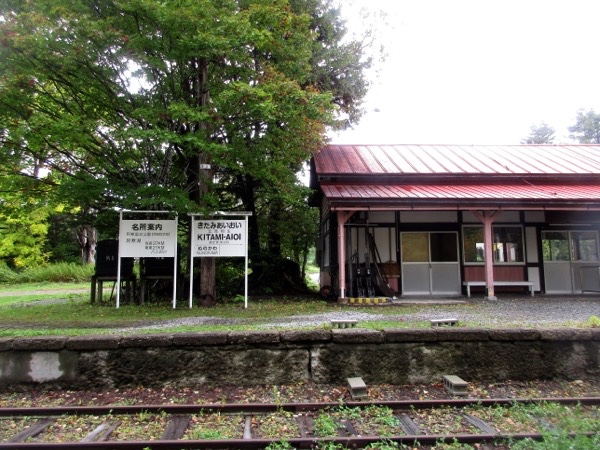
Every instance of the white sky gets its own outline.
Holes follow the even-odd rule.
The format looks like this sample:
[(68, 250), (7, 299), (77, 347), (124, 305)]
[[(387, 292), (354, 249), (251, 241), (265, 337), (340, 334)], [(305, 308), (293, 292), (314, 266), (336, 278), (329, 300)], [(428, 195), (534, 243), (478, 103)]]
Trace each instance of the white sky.
[(331, 143), (377, 144), (384, 143), (409, 144), (517, 144), (530, 133), (530, 127), (544, 121), (556, 130), (556, 143), (569, 142), (567, 127), (574, 125), (578, 109), (600, 111), (600, 0), (344, 0), (341, 7), (348, 18), (348, 27), (360, 34), (368, 22), (354, 19), (361, 8), (388, 13), (386, 19), (377, 21), (376, 26), (388, 55), (365, 100), (367, 113), (353, 130), (331, 134)]

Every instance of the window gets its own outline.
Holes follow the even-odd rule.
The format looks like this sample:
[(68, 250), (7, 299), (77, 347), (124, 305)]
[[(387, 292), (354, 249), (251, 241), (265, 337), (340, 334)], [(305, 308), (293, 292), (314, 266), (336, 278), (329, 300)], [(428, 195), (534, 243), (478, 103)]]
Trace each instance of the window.
[(463, 227), (463, 250), (465, 263), (475, 263), (484, 261), (484, 236), (483, 227)]
[(458, 262), (457, 234), (455, 233), (434, 232), (436, 233), (430, 233), (431, 262)]
[(585, 261), (594, 262), (599, 260), (597, 236), (595, 231), (575, 231), (571, 232), (565, 231), (546, 231), (542, 233), (542, 248), (544, 261), (564, 262), (565, 261)]
[[(494, 263), (522, 263), (524, 260), (522, 228), (513, 226), (496, 226), (492, 228), (493, 240), (493, 249)], [(463, 228), (463, 247), (465, 263), (481, 263), (485, 261), (484, 244), (484, 231), (482, 226), (468, 226)]]
[(573, 260), (578, 261), (598, 261), (598, 256), (597, 237), (594, 231), (588, 232), (571, 232), (571, 240), (573, 248)]
[(543, 232), (542, 239), (542, 248), (544, 261), (570, 261), (569, 239), (568, 232), (559, 232)]

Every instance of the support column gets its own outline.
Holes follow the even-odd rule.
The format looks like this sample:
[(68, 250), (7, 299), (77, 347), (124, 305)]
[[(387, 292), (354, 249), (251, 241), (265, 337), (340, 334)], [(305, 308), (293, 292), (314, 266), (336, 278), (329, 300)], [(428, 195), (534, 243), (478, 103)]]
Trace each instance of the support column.
[(498, 212), (499, 211), (472, 211), (475, 216), (483, 223), (484, 229), (484, 247), (485, 269), (486, 292), (487, 294), (486, 299), (494, 301), (497, 300), (494, 287), (493, 260), (493, 223)]
[(346, 274), (346, 250), (345, 227), (345, 222), (353, 215), (354, 211), (337, 211), (338, 227), (338, 263), (339, 271), (338, 275), (340, 296), (339, 295), (338, 301), (345, 302), (345, 286), (346, 282), (345, 278)]

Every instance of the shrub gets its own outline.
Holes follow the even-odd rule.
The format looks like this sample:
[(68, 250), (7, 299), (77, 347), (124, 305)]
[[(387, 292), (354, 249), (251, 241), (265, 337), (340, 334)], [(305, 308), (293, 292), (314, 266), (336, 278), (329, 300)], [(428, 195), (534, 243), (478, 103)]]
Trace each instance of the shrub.
[(18, 276), (19, 275), (15, 272), (10, 268), (8, 266), (5, 261), (0, 261), (0, 282), (3, 283), (13, 283), (17, 281)]
[(89, 281), (94, 271), (94, 265), (83, 265), (75, 263), (61, 263), (45, 265), (26, 269), (19, 272), (15, 272), (8, 268), (5, 263), (0, 263), (0, 281), (12, 283), (71, 282), (85, 282)]

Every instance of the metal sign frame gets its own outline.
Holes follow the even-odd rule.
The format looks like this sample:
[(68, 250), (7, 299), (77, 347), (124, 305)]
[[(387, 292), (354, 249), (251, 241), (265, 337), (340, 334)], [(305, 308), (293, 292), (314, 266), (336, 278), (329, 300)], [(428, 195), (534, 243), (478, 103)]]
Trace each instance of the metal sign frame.
[[(217, 216), (234, 217), (244, 217), (245, 227), (244, 257), (245, 261), (244, 276), (244, 308), (248, 309), (248, 225), (248, 217), (252, 215), (252, 212), (239, 211), (227, 212), (217, 211), (207, 215), (203, 214), (189, 214), (192, 218), (191, 229), (191, 233), (195, 233), (195, 224), (202, 220), (195, 217)], [(194, 246), (193, 244), (194, 240), (192, 234), (190, 241), (190, 265), (189, 298), (189, 308), (191, 309), (193, 305), (193, 281), (194, 257), (212, 257), (210, 256), (195, 256)], [(216, 255), (213, 257), (238, 257), (236, 256), (220, 256)], [(204, 219), (207, 220), (214, 220), (212, 219)]]

